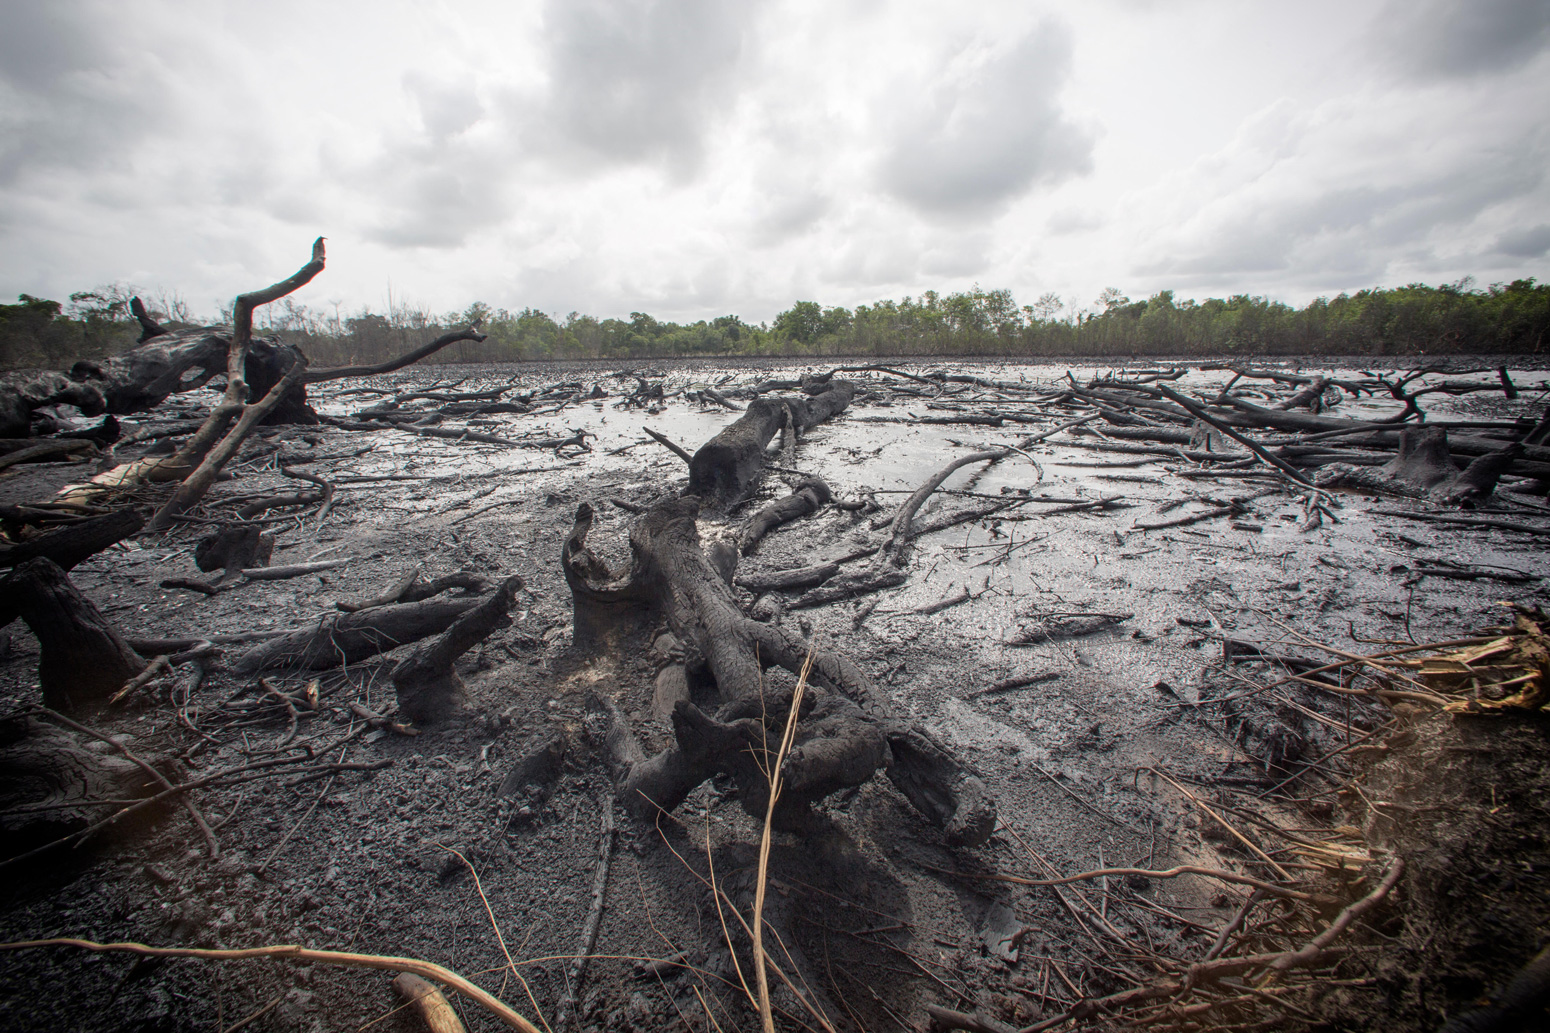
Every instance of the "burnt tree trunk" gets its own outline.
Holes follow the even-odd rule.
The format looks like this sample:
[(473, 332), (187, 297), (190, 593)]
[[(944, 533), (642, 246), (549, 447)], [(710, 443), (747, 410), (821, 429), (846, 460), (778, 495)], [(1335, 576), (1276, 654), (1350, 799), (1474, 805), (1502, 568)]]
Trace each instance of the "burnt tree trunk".
[(736, 499), (744, 496), (762, 471), (766, 448), (789, 417), (794, 431), (799, 433), (838, 414), (846, 408), (854, 397), (855, 387), (847, 382), (835, 382), (822, 393), (807, 397), (758, 398), (751, 402), (743, 415), (700, 448), (690, 460), (690, 493), (710, 498)]
[(360, 612), (326, 617), (314, 628), (297, 631), (270, 640), (244, 653), (233, 666), (236, 673), (246, 675), (273, 668), (293, 668), (319, 670), (350, 664), (447, 630), (461, 616), (479, 605), (478, 599), (450, 599), (376, 607)]
[(40, 642), (41, 654), (38, 673), (46, 707), (68, 713), (85, 711), (103, 703), (125, 683), (143, 671), (147, 664), (115, 631), (94, 604), (73, 585), (63, 570), (49, 558), (40, 557), (18, 565), (0, 584), (0, 627), (19, 617), (26, 622)]
[(67, 571), (85, 559), (134, 534), (145, 524), (146, 512), (138, 508), (129, 508), (101, 516), (86, 519), (10, 544), (0, 545), (0, 567), (14, 566), (39, 557), (46, 557)]
[(170, 395), (199, 387), (225, 371), (227, 352), (230, 345), (229, 329), (221, 327), (204, 327), (164, 332), (151, 338), (143, 337), (140, 346), (106, 359), (75, 362), (68, 374), (71, 380), (101, 392), (106, 412), (120, 416), (152, 410)]
[(584, 543), (591, 524), (591, 508), (583, 505), (561, 561), (572, 590), (577, 629), (607, 625), (622, 608), (646, 602), (665, 618), (674, 635), (708, 667), (724, 703), (712, 717), (681, 698), (673, 706), (672, 721), (678, 745), (654, 757), (645, 757), (617, 713), (609, 707), (608, 745), (622, 776), (625, 802), (640, 816), (676, 806), (699, 783), (717, 771), (728, 771), (738, 782), (745, 807), (760, 814), (767, 799), (766, 744), (777, 739), (790, 703), (765, 685), (764, 668), (776, 665), (796, 675), (810, 662), (812, 714), (800, 724), (796, 748), (787, 758), (779, 813), (784, 825), (799, 825), (810, 803), (842, 787), (862, 783), (881, 766), (921, 813), (959, 843), (982, 843), (994, 826), (995, 808), (979, 779), (924, 730), (891, 716), (867, 674), (846, 658), (815, 646), (783, 629), (755, 621), (741, 611), (725, 577), (702, 548), (695, 522), (700, 500), (691, 496), (660, 503), (645, 514), (629, 536), (635, 563), (628, 578), (616, 580)]
[[(124, 757), (88, 748), (76, 735), (33, 718), (17, 717), (0, 721), (0, 859), (8, 859), (82, 830), (106, 813), (95, 801), (134, 799), (151, 796), (162, 787), (141, 767)], [(177, 774), (170, 763), (152, 760), (152, 766), (170, 776)]]

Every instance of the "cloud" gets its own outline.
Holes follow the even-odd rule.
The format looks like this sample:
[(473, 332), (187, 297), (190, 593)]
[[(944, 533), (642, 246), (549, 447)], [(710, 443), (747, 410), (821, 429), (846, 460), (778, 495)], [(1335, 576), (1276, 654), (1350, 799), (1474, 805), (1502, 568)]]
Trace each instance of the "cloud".
[(415, 107), (419, 131), (394, 138), (377, 157), (361, 166), (360, 175), (378, 197), (382, 215), (368, 232), (371, 239), (395, 247), (457, 248), (465, 243), (472, 232), (502, 221), (510, 212), (508, 182), (514, 144), (511, 128), (496, 121), (485, 124), (486, 106), (468, 79), (437, 79), (419, 72), (405, 74), (402, 87)]
[(734, 78), (750, 25), (758, 10), (758, 2), (728, 3), (723, 0), (552, 0), (545, 12), (543, 50), (550, 55), (548, 89), (538, 102), (533, 142), (560, 151), (554, 156), (607, 164), (661, 163), (680, 176), (697, 168), (712, 120), (728, 108), (736, 93)]
[(1501, 254), (1517, 258), (1536, 258), (1550, 252), (1550, 225), (1540, 225), (1512, 231), (1502, 234), (1496, 242), (1495, 250)]
[(1486, 115), (1464, 94), (1437, 102), (1418, 102), (1410, 90), (1345, 98), (1299, 113), (1278, 105), (1248, 121), (1233, 141), (1170, 180), (1126, 200), (1131, 221), (1147, 223), (1133, 272), (1183, 287), (1214, 287), (1235, 283), (1339, 285), (1449, 272), (1488, 250), (1490, 241), (1525, 248), (1537, 242), (1531, 231), (1516, 236), (1502, 233), (1544, 202), (1550, 147), (1550, 127), (1523, 123), (1512, 113), (1535, 92), (1532, 82), (1501, 90), (1491, 113)]
[[(4, 32), (0, 32), (0, 184), (8, 185), (25, 174), (51, 168), (98, 169), (122, 160), (124, 145), (138, 133), (175, 120), (178, 107), (153, 59), (140, 50), (133, 25), (115, 24), (114, 12), (63, 0), (58, 3), (7, 3)], [(109, 45), (115, 35), (124, 42), (122, 46)]]
[(1369, 30), (1388, 62), (1407, 77), (1424, 82), (1506, 72), (1528, 63), (1550, 45), (1550, 4), (1542, 0), (1390, 0)]
[(1070, 73), (1072, 46), (1067, 28), (1046, 20), (1021, 37), (1007, 50), (935, 86), (934, 92), (915, 100), (908, 114), (897, 121), (880, 168), (881, 182), (889, 192), (922, 212), (937, 215), (970, 215), (990, 213), (1002, 208), (1037, 183), (1054, 183), (1092, 170), (1093, 138), (1062, 111), (1058, 96)]

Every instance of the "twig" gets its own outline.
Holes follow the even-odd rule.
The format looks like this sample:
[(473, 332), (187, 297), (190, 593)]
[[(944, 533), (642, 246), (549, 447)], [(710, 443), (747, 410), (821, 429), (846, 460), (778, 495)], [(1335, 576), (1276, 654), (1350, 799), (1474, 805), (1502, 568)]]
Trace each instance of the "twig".
[(166, 655), (158, 656), (139, 674), (132, 678), (109, 699), (109, 704), (115, 704), (135, 691), (145, 686), (163, 674), (169, 672), (171, 668), (171, 664)]
[(602, 797), (603, 827), (598, 850), (599, 862), (592, 885), (592, 903), (583, 927), (580, 948), (567, 973), (568, 991), (555, 1024), (562, 1033), (569, 1028), (578, 1000), (587, 964), (594, 949), (599, 931), (614, 843), (614, 796), (611, 790)]
[(965, 694), (961, 698), (967, 700), (1029, 687), (1060, 678), (1060, 672), (1043, 672), (1035, 674), (1020, 676), (1001, 680), (991, 686)]
[(767, 1033), (775, 1033), (762, 938), (763, 926), (763, 910), (768, 878), (768, 862), (771, 843), (773, 814), (781, 792), (783, 763), (793, 743), (801, 704), (815, 655), (813, 651), (809, 650), (792, 697), (785, 728), (778, 752), (767, 774), (770, 790), (760, 844), (751, 935), (758, 995), (757, 1002), (763, 1030)]
[(1287, 954), (1270, 965), (1271, 971), (1276, 974), (1283, 973), (1291, 968), (1310, 964), (1317, 960), (1327, 946), (1354, 921), (1381, 901), (1390, 891), (1403, 873), (1405, 865), (1402, 857), (1396, 856), (1380, 884), (1366, 896), (1345, 908), (1327, 928), (1301, 949)]

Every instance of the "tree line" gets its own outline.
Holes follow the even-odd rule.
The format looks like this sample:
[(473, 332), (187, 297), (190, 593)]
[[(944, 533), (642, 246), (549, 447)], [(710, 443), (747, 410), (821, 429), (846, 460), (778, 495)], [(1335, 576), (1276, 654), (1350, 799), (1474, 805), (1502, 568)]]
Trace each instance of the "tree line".
[[(640, 311), (623, 320), (571, 313), (561, 319), (530, 307), (515, 312), (477, 302), (461, 312), (439, 314), (390, 302), (386, 313), (364, 310), (348, 316), (298, 305), (288, 299), (264, 312), (268, 329), (302, 348), (316, 363), (339, 364), (383, 361), (444, 332), (480, 319), (487, 341), (458, 343), (442, 353), (442, 362), (477, 362), (694, 357), (964, 356), (1133, 358), (1152, 357), (1542, 353), (1550, 323), (1550, 286), (1530, 278), (1478, 288), (1469, 279), (1440, 286), (1417, 284), (1318, 298), (1299, 308), (1258, 296), (1176, 300), (1173, 290), (1135, 301), (1111, 287), (1089, 307), (1071, 307), (1053, 293), (1021, 306), (1006, 289), (924, 294), (849, 308), (800, 300), (769, 323), (751, 324), (732, 314), (685, 324), (660, 320)], [(101, 357), (131, 346), (139, 330), (127, 311), (131, 288), (116, 285), (72, 294), (68, 304), (22, 295), (14, 305), (0, 305), (0, 364), (7, 368), (65, 367), (76, 359)], [(146, 299), (154, 317), (171, 327), (196, 325), (181, 298), (166, 295)]]

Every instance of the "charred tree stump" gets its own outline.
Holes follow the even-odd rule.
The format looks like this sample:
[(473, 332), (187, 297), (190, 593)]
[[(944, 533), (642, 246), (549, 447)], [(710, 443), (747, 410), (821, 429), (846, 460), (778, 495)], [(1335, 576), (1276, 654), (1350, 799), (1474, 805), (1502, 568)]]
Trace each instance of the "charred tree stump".
[(200, 540), (196, 546), (194, 556), (198, 569), (208, 573), (223, 569), (231, 572), (267, 566), (275, 544), (274, 536), (266, 534), (257, 525), (227, 525), (215, 533)]
[(868, 676), (852, 662), (781, 629), (750, 619), (740, 609), (726, 579), (701, 546), (695, 522), (700, 500), (691, 496), (662, 503), (649, 510), (631, 532), (632, 571), (619, 581), (584, 543), (593, 515), (584, 504), (561, 556), (571, 590), (579, 639), (581, 628), (606, 626), (622, 609), (647, 605), (664, 616), (674, 635), (709, 668), (724, 704), (712, 716), (680, 698), (671, 712), (677, 746), (647, 758), (615, 709), (605, 707), (608, 747), (623, 786), (625, 804), (643, 818), (677, 805), (695, 786), (719, 770), (736, 778), (746, 808), (761, 814), (768, 793), (766, 744), (778, 740), (790, 699), (767, 685), (763, 669), (778, 666), (796, 675), (810, 662), (812, 712), (798, 727), (797, 748), (787, 757), (779, 818), (788, 828), (800, 825), (811, 803), (839, 788), (863, 783), (881, 766), (921, 813), (959, 843), (982, 843), (994, 826), (995, 808), (979, 779), (923, 730), (891, 716)]
[[(245, 375), (248, 385), (248, 402), (252, 404), (261, 400), (282, 381), (294, 365), (305, 359), (297, 349), (273, 339), (254, 338), (251, 343), (245, 364)], [(289, 425), (318, 425), (322, 420), (308, 402), (304, 378), (289, 383), (272, 407), (259, 422), (266, 426)]]
[(846, 408), (854, 397), (855, 387), (847, 382), (835, 382), (821, 393), (808, 397), (759, 398), (750, 403), (743, 415), (700, 448), (690, 460), (690, 492), (707, 497), (735, 499), (745, 495), (764, 467), (766, 448), (788, 418), (795, 432), (799, 433), (838, 414)]
[(40, 642), (41, 654), (38, 673), (46, 707), (67, 713), (80, 712), (101, 704), (148, 665), (116, 632), (93, 603), (72, 584), (63, 570), (49, 558), (40, 557), (18, 565), (0, 584), (0, 628), (19, 616), (26, 622)]
[(1319, 471), (1315, 482), (1321, 487), (1339, 486), (1373, 490), (1417, 498), (1428, 498), (1443, 504), (1457, 504), (1490, 497), (1501, 476), (1509, 471), (1524, 455), (1525, 446), (1520, 442), (1476, 456), (1463, 471), (1459, 469), (1451, 453), (1447, 429), (1427, 426), (1408, 426), (1401, 431), (1398, 454), (1382, 467), (1367, 467), (1339, 462), (1329, 464)]
[(505, 580), (489, 598), (463, 614), (433, 642), (419, 648), (398, 664), (392, 675), (401, 715), (414, 722), (427, 723), (445, 719), (455, 711), (463, 695), (463, 684), (453, 667), (458, 658), (493, 632), (510, 624), (508, 613), (515, 593), (523, 587), (522, 578), (514, 575)]

